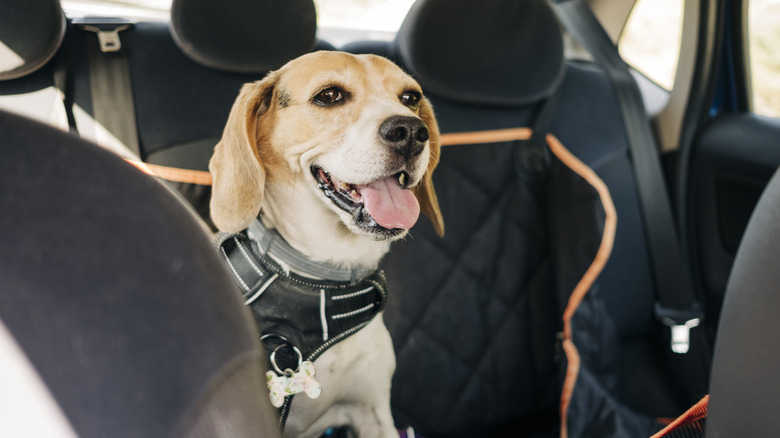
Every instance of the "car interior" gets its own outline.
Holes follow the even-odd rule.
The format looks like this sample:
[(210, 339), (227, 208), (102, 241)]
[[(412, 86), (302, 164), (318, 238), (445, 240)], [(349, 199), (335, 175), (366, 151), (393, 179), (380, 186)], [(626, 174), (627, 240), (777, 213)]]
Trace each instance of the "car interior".
[(738, 43), (739, 1), (686, 1), (686, 24), (692, 24), (683, 104), (669, 97), (666, 111), (653, 111), (659, 93), (648, 80), (626, 66), (615, 48), (604, 1), (564, 0), (416, 0), (393, 39), (330, 43), (317, 28), (317, 11), (312, 0), (172, 0), (169, 21), (141, 21), (118, 17), (67, 17), (59, 0), (5, 0), (0, 20), (0, 223), (0, 370), (11, 391), (0, 391), (0, 436), (279, 436), (262, 373), (266, 365), (257, 332), (211, 242), (209, 160), (242, 84), (258, 80), (299, 55), (320, 49), (386, 56), (416, 79), (432, 103), (441, 132), (442, 154), (433, 178), (447, 231), (442, 239), (428, 220), (420, 220), (406, 240), (395, 243), (381, 264), (390, 284), (384, 320), (392, 336), (397, 360), (391, 399), (396, 426), (426, 437), (650, 437), (708, 395), (707, 436), (775, 436), (780, 427), (770, 410), (778, 400), (775, 306), (780, 215), (779, 121), (749, 112), (749, 98), (734, 87), (745, 74)]

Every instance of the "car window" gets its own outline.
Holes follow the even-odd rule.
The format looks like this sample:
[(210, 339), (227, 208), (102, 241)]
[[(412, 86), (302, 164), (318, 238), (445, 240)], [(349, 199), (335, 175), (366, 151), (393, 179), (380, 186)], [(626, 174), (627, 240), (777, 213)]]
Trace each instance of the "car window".
[(132, 19), (140, 21), (164, 21), (169, 19), (169, 13), (172, 0), (62, 0), (61, 3), (66, 15), (72, 18), (77, 17), (91, 16), (118, 17)]
[[(318, 16), (318, 37), (338, 47), (355, 40), (392, 40), (414, 0), (314, 0)], [(168, 21), (172, 0), (62, 0), (63, 9), (70, 18), (89, 16), (118, 17), (142, 21)]]
[(749, 0), (748, 5), (747, 30), (747, 45), (749, 57), (749, 75), (751, 83), (751, 93), (752, 110), (758, 114), (775, 117), (780, 117), (780, 50), (780, 0)]
[(638, 0), (635, 5), (627, 21), (618, 43), (619, 51), (624, 60), (637, 70), (666, 90), (671, 90), (674, 82), (681, 42), (683, 11), (683, 0)]
[(318, 14), (318, 26), (370, 30), (386, 32), (396, 32), (414, 1), (415, 0), (315, 0)]
[[(314, 0), (318, 13), (318, 26), (328, 27), (369, 30), (384, 32), (395, 32), (399, 27), (414, 0)], [(80, 17), (88, 15), (97, 16), (112, 16), (130, 18), (141, 20), (167, 20), (172, 0), (62, 0), (63, 7), (68, 15), (72, 17)]]

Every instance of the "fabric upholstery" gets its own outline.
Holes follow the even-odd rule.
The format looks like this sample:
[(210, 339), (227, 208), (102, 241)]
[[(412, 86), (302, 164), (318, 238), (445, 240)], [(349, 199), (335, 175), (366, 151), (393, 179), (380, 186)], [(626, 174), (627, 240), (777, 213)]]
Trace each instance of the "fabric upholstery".
[[(382, 264), (388, 275), (389, 298), (385, 317), (395, 344), (398, 362), (391, 400), (398, 425), (413, 424), (422, 435), (462, 437), (491, 433), (501, 437), (522, 426), (532, 436), (548, 436), (557, 420), (560, 386), (555, 337), (561, 323), (559, 315), (594, 242), (575, 240), (593, 234), (575, 231), (590, 218), (571, 217), (578, 210), (560, 196), (571, 188), (552, 189), (541, 182), (518, 180), (515, 151), (523, 145), (515, 142), (466, 146), (444, 146), (434, 181), (448, 233), (440, 240), (427, 221), (419, 221), (408, 240), (395, 244)], [(656, 375), (659, 364), (647, 358), (653, 355), (652, 285), (640, 216), (622, 126), (609, 121), (620, 115), (605, 77), (593, 66), (572, 64), (567, 67), (561, 99), (552, 129), (557, 137), (600, 176), (609, 187), (618, 213), (617, 244), (582, 309), (586, 309), (574, 323), (581, 331), (583, 360), (595, 366), (583, 378), (604, 382), (620, 396), (609, 404), (626, 403), (634, 408), (676, 414), (662, 375)], [(453, 103), (425, 90), (433, 104), (442, 132), (476, 131), (529, 125), (535, 106), (495, 108)], [(599, 427), (610, 429), (609, 421), (634, 421), (615, 425), (615, 435), (638, 428), (649, 428), (653, 425), (623, 408), (621, 417), (605, 417)], [(597, 408), (583, 393), (573, 404), (582, 419), (592, 420)], [(586, 338), (600, 332), (592, 322), (600, 320), (609, 336), (599, 339)], [(583, 113), (584, 106), (600, 109)]]
[(59, 0), (5, 0), (3, 4), (3, 12), (0, 16), (0, 81), (14, 79), (25, 76), (37, 70), (48, 62), (58, 50), (65, 34), (66, 22)]
[[(310, 50), (332, 50), (333, 46), (314, 37), (314, 7), (312, 1), (269, 2), (180, 0), (173, 3), (170, 23), (154, 22), (141, 22), (120, 34), (123, 50), (129, 61), (141, 159), (152, 164), (206, 171), (214, 148), (220, 138), (233, 102), (243, 84), (262, 79), (269, 71)], [(91, 33), (79, 30), (74, 33), (74, 99), (76, 106), (88, 114), (93, 114), (88, 57), (86, 51), (87, 39), (96, 37)], [(210, 187), (186, 183), (171, 183), (194, 207), (205, 221), (210, 222), (209, 210)]]
[[(562, 325), (561, 315), (574, 283), (596, 250), (600, 211), (588, 209), (589, 199), (579, 180), (554, 167), (549, 182), (519, 178), (515, 155), (522, 142), (443, 147), (434, 181), (448, 233), (440, 240), (425, 220), (417, 224), (408, 239), (394, 245), (383, 263), (388, 275), (389, 298), (385, 317), (395, 344), (398, 362), (391, 401), (398, 426), (412, 424), (422, 435), (456, 437), (479, 436), (516, 436), (518, 429), (533, 437), (558, 436), (560, 392), (565, 359), (555, 338)], [(581, 161), (596, 172), (609, 189), (618, 217), (613, 253), (571, 320), (582, 365), (566, 419), (569, 436), (619, 437), (648, 435), (659, 427), (654, 418), (680, 413), (664, 364), (658, 358), (658, 326), (653, 317), (654, 290), (629, 151), (615, 96), (603, 71), (589, 63), (564, 62), (558, 24), (545, 2), (500, 2), (500, 16), (486, 17), (476, 1), (421, 0), (414, 6), (393, 43), (357, 42), (344, 47), (352, 52), (385, 54), (415, 76), (432, 102), (442, 133), (464, 132), (529, 126), (540, 102), (559, 84), (563, 88), (551, 131)]]
[(520, 105), (532, 103), (548, 95), (560, 81), (563, 71), (563, 44), (559, 26), (553, 13), (543, 0), (505, 1), (486, 9), (482, 0), (439, 0), (435, 1), (419, 1), (412, 6), (396, 37), (396, 51), (401, 61), (425, 88), (441, 97), (464, 103), (491, 105)]
[(0, 161), (0, 262), (0, 319), (32, 364), (79, 437), (255, 436), (258, 430), (274, 437), (276, 422), (264, 384), (262, 355), (254, 324), (202, 226), (168, 189), (112, 154), (69, 135), (19, 117), (0, 112), (0, 134), (4, 159)]
[(0, 19), (0, 109), (23, 115), (57, 127), (63, 130), (68, 130), (68, 121), (61, 93), (55, 83), (55, 55), (61, 47), (66, 29), (66, 20), (58, 0), (10, 0), (3, 3)]
[(171, 7), (171, 32), (177, 44), (186, 55), (201, 64), (215, 69), (246, 73), (259, 73), (278, 68), (288, 60), (308, 52), (315, 46), (316, 18), (315, 6), (312, 0), (259, 1), (241, 0), (222, 1), (204, 0), (174, 0)]
[(737, 252), (725, 295), (716, 343), (711, 380), (710, 402), (706, 430), (706, 437), (754, 436), (759, 437), (776, 436), (780, 426), (780, 419), (774, 410), (780, 399), (780, 386), (777, 379), (777, 365), (780, 361), (780, 350), (777, 346), (778, 321), (777, 310), (780, 306), (780, 294), (776, 293), (780, 280), (780, 182), (780, 172), (776, 172), (756, 206)]

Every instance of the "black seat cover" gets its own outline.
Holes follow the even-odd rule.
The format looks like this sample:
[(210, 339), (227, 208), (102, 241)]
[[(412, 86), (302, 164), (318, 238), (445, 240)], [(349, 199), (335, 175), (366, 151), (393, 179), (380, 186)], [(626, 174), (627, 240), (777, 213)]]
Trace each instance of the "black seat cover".
[(780, 431), (780, 417), (776, 412), (780, 397), (780, 349), (778, 345), (780, 297), (779, 289), (780, 281), (780, 171), (769, 183), (754, 211), (738, 250), (726, 290), (716, 343), (710, 388), (711, 393), (706, 437), (776, 437)]
[(201, 226), (167, 189), (110, 153), (74, 137), (23, 118), (0, 112), (1, 159), (0, 169), (0, 323), (6, 327), (46, 386), (78, 437), (210, 437), (277, 436), (276, 421), (264, 384), (261, 352), (254, 326)]
[[(397, 365), (391, 400), (397, 425), (412, 424), (421, 435), (456, 437), (485, 436), (554, 436), (560, 433), (563, 367), (570, 363), (558, 343), (564, 309), (587, 264), (597, 233), (584, 229), (604, 213), (570, 210), (592, 204), (573, 200), (588, 191), (566, 178), (569, 169), (550, 168), (549, 179), (533, 177), (520, 158), (524, 142), (507, 141), (481, 144), (444, 145), (433, 180), (448, 232), (441, 240), (426, 221), (420, 221), (404, 241), (395, 243), (381, 264), (387, 273), (389, 291), (385, 319), (396, 349)], [(481, 132), (531, 126), (540, 102), (559, 86), (559, 101), (549, 130), (575, 156), (596, 173), (608, 189), (618, 217), (612, 253), (571, 318), (572, 338), (579, 352), (577, 377), (564, 420), (570, 436), (626, 437), (647, 436), (661, 427), (654, 419), (678, 415), (679, 410), (659, 347), (653, 310), (655, 295), (630, 155), (616, 95), (603, 71), (595, 63), (564, 61), (561, 29), (549, 4), (543, 0), (495, 1), (486, 9), (482, 0), (417, 0), (392, 43), (356, 42), (343, 47), (349, 52), (387, 55), (415, 77), (432, 103), (442, 134)]]

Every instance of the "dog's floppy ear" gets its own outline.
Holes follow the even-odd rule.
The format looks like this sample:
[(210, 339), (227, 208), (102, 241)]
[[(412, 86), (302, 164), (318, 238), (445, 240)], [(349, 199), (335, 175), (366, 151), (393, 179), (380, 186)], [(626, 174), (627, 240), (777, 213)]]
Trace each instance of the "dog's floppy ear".
[(421, 210), (432, 222), (437, 233), (442, 238), (444, 234), (444, 224), (443, 219), (433, 185), (432, 174), (439, 161), (440, 153), (441, 149), (439, 128), (430, 103), (427, 99), (422, 99), (420, 103), (420, 116), (427, 126), (429, 131), (429, 138), (430, 158), (427, 170), (424, 175), (422, 181), (412, 189), (418, 200), (420, 202)]
[(233, 233), (246, 229), (259, 213), (264, 192), (265, 172), (258, 156), (256, 127), (259, 117), (269, 111), (275, 78), (273, 73), (261, 81), (244, 85), (232, 108), (220, 142), (216, 146), (208, 167), (212, 176), (212, 194), (210, 202), (210, 212), (212, 220), (218, 229), (224, 232)]

